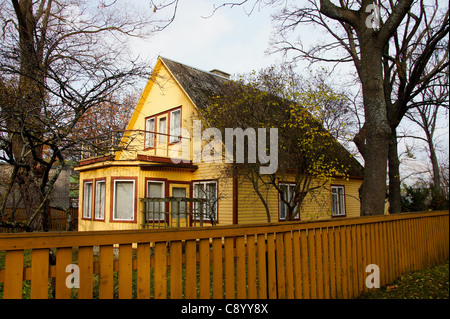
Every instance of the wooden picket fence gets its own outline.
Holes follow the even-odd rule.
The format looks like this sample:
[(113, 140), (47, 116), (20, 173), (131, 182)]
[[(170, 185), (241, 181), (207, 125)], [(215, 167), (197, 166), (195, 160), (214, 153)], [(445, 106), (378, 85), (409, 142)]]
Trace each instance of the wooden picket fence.
[[(353, 298), (368, 290), (366, 280), (369, 275), (366, 271), (367, 265), (376, 264), (380, 271), (380, 284), (385, 285), (406, 272), (425, 268), (445, 261), (449, 255), (449, 211), (442, 211), (359, 218), (347, 218), (310, 222), (292, 222), (252, 225), (152, 230), (64, 232), (20, 234), (0, 234), (0, 269), (4, 258), (4, 268), (0, 270), (0, 294), (4, 299), (12, 298), (189, 298)], [(79, 288), (67, 287), (66, 282), (79, 273)], [(49, 248), (57, 255), (55, 264), (49, 263)], [(75, 263), (79, 271), (71, 273), (67, 266)]]

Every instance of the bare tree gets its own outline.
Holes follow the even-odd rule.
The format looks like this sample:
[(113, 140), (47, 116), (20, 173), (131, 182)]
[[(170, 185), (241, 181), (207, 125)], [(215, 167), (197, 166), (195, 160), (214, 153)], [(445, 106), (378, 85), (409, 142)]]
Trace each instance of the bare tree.
[(427, 146), (432, 169), (432, 185), (431, 189), (432, 203), (433, 209), (438, 209), (443, 203), (445, 195), (443, 193), (441, 177), (441, 168), (438, 161), (436, 148), (435, 133), (437, 128), (439, 117), (443, 115), (442, 109), (448, 112), (448, 72), (445, 77), (443, 75), (435, 85), (429, 87), (421, 93), (421, 96), (418, 103), (413, 103), (414, 108), (405, 114), (408, 119), (419, 126), (425, 135), (425, 138), (415, 136), (413, 137), (423, 140)]
[(115, 1), (108, 3), (100, 0), (95, 6), (90, 2), (71, 0), (57, 1), (5, 0), (0, 3), (0, 73), (0, 96), (1, 100), (0, 121), (0, 159), (13, 167), (10, 183), (17, 185), (27, 213), (28, 220), (25, 226), (29, 229), (47, 229), (49, 209), (49, 197), (53, 186), (61, 170), (65, 166), (66, 152), (79, 142), (73, 139), (71, 133), (86, 111), (101, 103), (106, 103), (115, 91), (131, 84), (140, 76), (147, 76), (149, 72), (145, 66), (130, 58), (125, 49), (127, 37), (148, 36), (149, 18), (130, 6), (126, 7)]
[[(442, 46), (442, 42), (448, 34), (448, 9), (440, 12), (437, 0), (429, 6), (425, 1), (403, 0), (384, 2), (370, 0), (348, 1), (344, 0), (336, 4), (329, 0), (306, 0), (300, 4), (293, 1), (257, 0), (226, 1), (214, 9), (246, 5), (251, 4), (251, 11), (258, 5), (283, 5), (283, 9), (273, 17), (278, 22), (277, 37), (274, 44), (278, 51), (293, 53), (294, 59), (305, 59), (312, 62), (329, 62), (333, 63), (352, 62), (355, 67), (361, 84), (365, 119), (364, 125), (354, 140), (365, 161), (364, 181), (361, 191), (361, 215), (384, 214), (386, 187), (386, 176), (389, 150), (396, 150), (396, 140), (393, 131), (401, 120), (408, 108), (408, 103), (426, 86), (426, 82), (442, 71), (449, 62), (445, 57), (437, 68), (425, 72), (434, 51)], [(289, 40), (289, 35), (294, 33), (306, 23), (323, 29), (329, 37), (324, 41), (309, 48)], [(179, 1), (172, 1), (166, 5), (176, 5)]]
[[(400, 204), (400, 185), (399, 180), (396, 129), (413, 100), (448, 64), (448, 54), (441, 54), (434, 68), (426, 68), (432, 61), (433, 52), (444, 47), (445, 36), (448, 35), (448, 13), (439, 13), (438, 1), (428, 6), (422, 1), (398, 1), (394, 3), (380, 3), (371, 1), (345, 2), (335, 5), (328, 1), (316, 1), (309, 1), (309, 8), (285, 9), (280, 17), (282, 31), (286, 32), (291, 31), (303, 23), (313, 23), (326, 29), (335, 41), (315, 46), (310, 50), (281, 41), (277, 45), (282, 51), (296, 50), (297, 56), (316, 61), (341, 62), (352, 61), (355, 65), (361, 83), (364, 103), (365, 123), (360, 133), (356, 135), (354, 140), (365, 160), (365, 178), (362, 190), (362, 215), (383, 213), (381, 206), (384, 195), (385, 165), (389, 153), (390, 193), (398, 198), (391, 197), (391, 206), (396, 207), (395, 203)], [(340, 48), (343, 55), (331, 57), (325, 52), (332, 48)], [(329, 19), (339, 22), (334, 25)]]

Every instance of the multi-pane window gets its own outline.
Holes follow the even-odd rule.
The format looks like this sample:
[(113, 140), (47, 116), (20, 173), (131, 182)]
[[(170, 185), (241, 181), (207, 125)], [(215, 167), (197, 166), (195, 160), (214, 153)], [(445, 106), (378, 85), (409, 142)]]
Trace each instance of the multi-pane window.
[(180, 141), (181, 123), (181, 109), (177, 109), (179, 110), (172, 111), (170, 114), (170, 143), (175, 143), (179, 141)]
[[(295, 184), (284, 183), (280, 183), (279, 186), (283, 193), (281, 195), (279, 192), (279, 220), (286, 220), (289, 210), (289, 208), (285, 201), (289, 203), (291, 207), (294, 201), (295, 189)], [(295, 217), (295, 219), (299, 219), (299, 212)], [(295, 212), (295, 207), (293, 212)]]
[(198, 221), (200, 218), (200, 212), (204, 213), (203, 214), (203, 220), (208, 221), (212, 220), (217, 222), (217, 203), (218, 199), (217, 194), (217, 181), (207, 181), (203, 182), (193, 182), (193, 192), (194, 198), (198, 198), (207, 199), (202, 203), (195, 203), (194, 208), (195, 213), (195, 217)]
[[(165, 220), (165, 202), (147, 202), (146, 205), (148, 205), (146, 211), (152, 212), (147, 216), (147, 220)], [(165, 186), (164, 182), (160, 181), (147, 181), (147, 198), (165, 198)]]
[(84, 182), (83, 195), (83, 218), (85, 218), (90, 219), (92, 215), (92, 197), (93, 185), (92, 181), (86, 181)]
[(105, 187), (106, 185), (105, 180), (99, 180), (101, 181), (96, 181), (95, 188), (95, 216), (94, 214), (95, 219), (98, 219), (103, 220), (105, 217)]
[[(178, 108), (159, 113), (150, 117), (146, 118), (145, 123), (145, 148), (151, 148), (155, 147), (155, 140), (160, 144), (171, 143), (178, 143), (181, 139), (181, 107)], [(169, 136), (169, 139), (166, 137)]]
[(344, 186), (331, 186), (331, 192), (332, 212), (332, 216), (345, 216), (346, 212), (345, 211), (345, 191)]
[(135, 218), (135, 180), (115, 180), (113, 186), (114, 184), (114, 190), (113, 213), (113, 220), (128, 221), (133, 221)]

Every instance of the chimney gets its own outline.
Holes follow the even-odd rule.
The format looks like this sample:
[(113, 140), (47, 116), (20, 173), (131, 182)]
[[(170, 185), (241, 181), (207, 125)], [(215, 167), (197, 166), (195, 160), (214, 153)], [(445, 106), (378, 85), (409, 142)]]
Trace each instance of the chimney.
[(230, 79), (230, 74), (227, 73), (217, 69), (214, 69), (210, 71), (209, 72), (214, 74), (225, 78)]

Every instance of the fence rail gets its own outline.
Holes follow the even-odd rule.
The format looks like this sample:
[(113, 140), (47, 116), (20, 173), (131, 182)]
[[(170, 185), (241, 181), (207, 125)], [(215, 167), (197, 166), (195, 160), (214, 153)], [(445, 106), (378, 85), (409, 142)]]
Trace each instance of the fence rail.
[[(176, 229), (120, 231), (97, 231), (70, 233), (0, 234), (0, 268), (4, 257), (4, 269), (0, 269), (0, 294), (5, 298), (17, 298), (28, 297), (23, 281), (31, 280), (30, 298), (188, 298), (353, 298), (368, 290), (366, 283), (366, 265), (377, 264), (380, 271), (380, 285), (387, 284), (405, 272), (424, 268), (445, 261), (449, 255), (449, 213), (445, 211), (307, 222), (292, 222), (238, 226), (224, 226)], [(66, 269), (70, 264), (75, 264), (79, 270), (79, 288), (67, 287), (67, 278), (78, 274)], [(49, 260), (49, 249), (57, 254), (54, 266)]]

